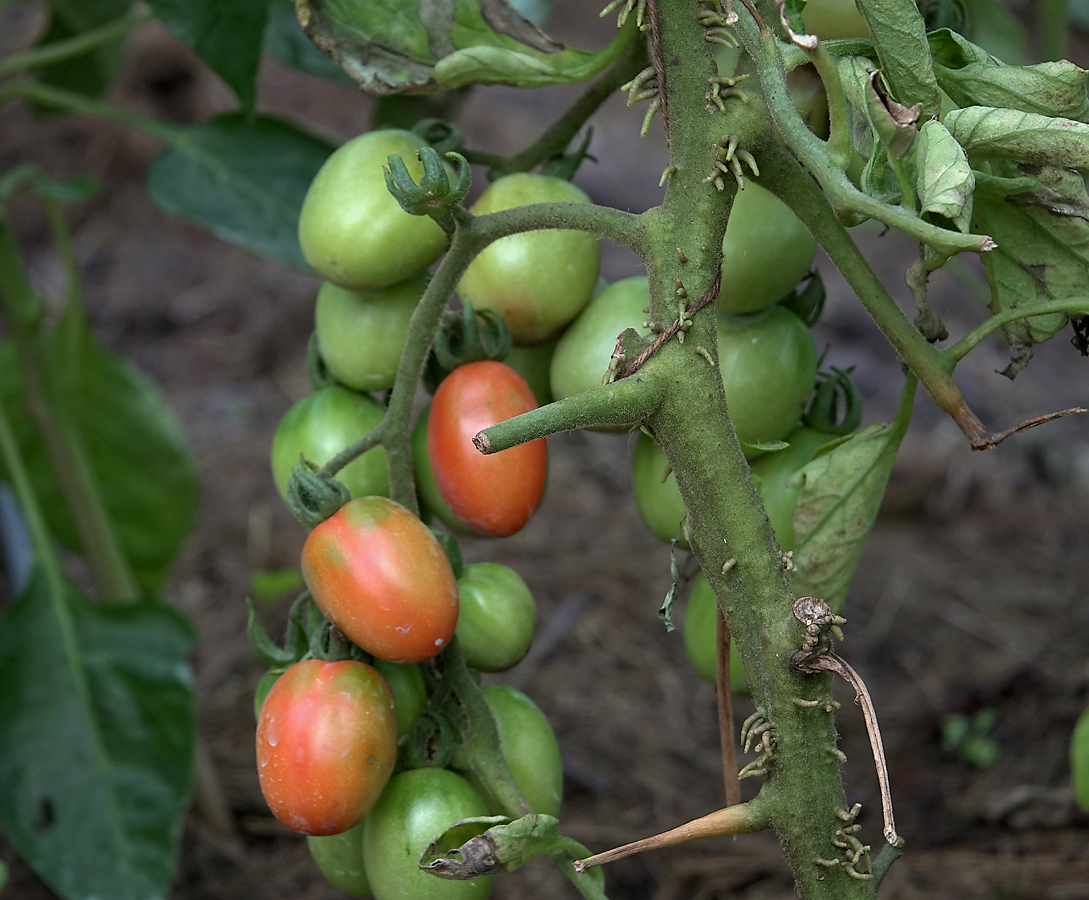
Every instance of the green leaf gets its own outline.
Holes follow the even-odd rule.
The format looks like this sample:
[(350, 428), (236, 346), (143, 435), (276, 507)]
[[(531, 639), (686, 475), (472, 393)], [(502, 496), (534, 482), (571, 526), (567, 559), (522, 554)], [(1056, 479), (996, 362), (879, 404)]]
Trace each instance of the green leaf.
[(940, 86), (959, 107), (979, 106), (1012, 109), (1053, 117), (1062, 117), (1082, 122), (1089, 118), (1089, 99), (1086, 92), (1089, 72), (1068, 61), (1047, 62), (1025, 67), (1002, 65), (983, 49), (946, 28), (927, 35), (934, 56), (935, 72)]
[(1082, 713), (1076, 724), (1073, 734), (1070, 749), (1070, 754), (1073, 788), (1076, 799), (1083, 809), (1089, 810), (1089, 708)]
[(978, 159), (1006, 159), (1037, 165), (1051, 164), (1089, 170), (1089, 124), (1009, 109), (976, 106), (950, 111), (944, 118), (944, 124), (973, 160)]
[[(124, 36), (80, 55), (39, 69), (37, 77), (44, 83), (91, 96), (101, 95), (119, 73), (123, 62)], [(51, 14), (48, 27), (37, 46), (42, 47), (78, 36), (84, 32), (103, 26), (125, 15), (131, 8), (132, 0), (50, 0)]]
[(975, 179), (964, 151), (945, 127), (937, 120), (929, 120), (920, 131), (916, 150), (917, 188), (922, 213), (937, 213), (950, 220), (963, 234), (969, 231), (972, 216)]
[(253, 110), (256, 93), (256, 80), (269, 13), (268, 0), (146, 0), (151, 10), (175, 36), (192, 48), (210, 68), (233, 89), (244, 109)]
[(189, 221), (222, 238), (303, 269), (308, 268), (298, 243), (298, 218), (304, 196), (316, 173), (333, 149), (332, 145), (279, 120), (267, 117), (248, 118), (238, 113), (221, 116), (182, 132), (154, 163), (148, 177), (148, 192), (165, 211)]
[[(184, 434), (155, 384), (126, 361), (99, 348), (85, 329), (78, 332), (74, 348), (60, 328), (49, 334), (44, 346), (52, 396), (59, 397), (70, 416), (117, 537), (141, 588), (150, 592), (162, 584), (169, 565), (193, 526), (200, 484), (195, 463)], [(79, 536), (40, 437), (20, 406), (21, 379), (13, 347), (8, 341), (0, 347), (0, 398), (12, 418), (22, 454), (50, 529), (67, 547), (79, 548)]]
[(910, 421), (916, 382), (910, 375), (903, 391), (900, 410), (892, 423), (869, 426), (817, 457), (801, 470), (802, 485), (793, 517), (796, 539), (793, 560), (796, 569), (790, 580), (795, 596), (814, 596), (825, 600), (836, 612), (841, 608), (879, 509), (897, 450)]
[(125, 606), (98, 607), (90, 603), (72, 584), (62, 581), (58, 593), (38, 566), (27, 588), (0, 618), (0, 788), (0, 814), (6, 834), (29, 865), (65, 900), (100, 897), (115, 900), (165, 898), (171, 889), (179, 835), (191, 781), (195, 732), (195, 700), (187, 658), (196, 636), (181, 614), (155, 601)]
[[(1089, 290), (1089, 196), (1080, 173), (1053, 166), (1031, 167), (1037, 190), (1006, 196), (981, 183), (975, 192), (974, 231), (991, 235), (998, 245), (996, 250), (981, 254), (992, 296), (990, 308), (994, 313), (1023, 308), (1028, 317), (1034, 304), (1085, 296)], [(1032, 344), (1050, 338), (1065, 326), (1069, 316), (1061, 312), (1013, 322), (1003, 329), (1015, 352), (1014, 362), (1004, 373), (1013, 378), (1028, 362)], [(997, 171), (1019, 174), (1020, 170), (1011, 163), (996, 164)]]
[(327, 57), (319, 51), (302, 30), (295, 15), (295, 6), (293, 0), (271, 0), (268, 25), (264, 40), (264, 52), (274, 57), (283, 63), (305, 73), (340, 83), (354, 85), (353, 81)]
[(419, 0), (410, 3), (405, 0), (299, 0), (297, 7), (298, 20), (316, 45), (366, 90), (374, 94), (429, 93), (475, 83), (535, 87), (557, 83), (576, 83), (591, 77), (615, 60), (637, 33), (634, 15), (606, 47), (596, 52), (576, 50), (554, 42), (502, 0)]
[(921, 121), (939, 115), (941, 102), (923, 19), (915, 3), (904, 0), (857, 0), (856, 4), (869, 29), (880, 64), (881, 71), (894, 99), (908, 107), (920, 102), (922, 108)]

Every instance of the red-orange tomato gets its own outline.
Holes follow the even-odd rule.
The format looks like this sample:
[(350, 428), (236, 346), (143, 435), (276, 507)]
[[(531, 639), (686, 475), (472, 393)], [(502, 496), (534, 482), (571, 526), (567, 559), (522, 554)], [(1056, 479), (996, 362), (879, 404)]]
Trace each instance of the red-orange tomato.
[(486, 456), (477, 450), (471, 440), (479, 431), (536, 408), (535, 397), (523, 378), (511, 368), (499, 362), (482, 361), (459, 366), (439, 386), (435, 393), (429, 416), (427, 441), (429, 461), (440, 492), (455, 515), (481, 535), (506, 536), (521, 530), (538, 506), (544, 491), (547, 468), (547, 446), (544, 438)]
[(383, 677), (372, 667), (357, 661), (330, 662), (309, 659), (291, 666), (274, 684), (262, 706), (258, 722), (256, 748), (259, 779), (265, 799), (276, 818), (293, 830), (306, 835), (330, 835), (345, 832), (363, 819), (378, 798), (394, 770), (397, 751), (397, 728), (393, 692)]
[(376, 657), (396, 663), (417, 663), (432, 658), (446, 646), (455, 630), (459, 609), (456, 579), (442, 545), (418, 518), (396, 502), (378, 496), (353, 499), (312, 530), (303, 548), (301, 568), (312, 598), (324, 615), (352, 641)]

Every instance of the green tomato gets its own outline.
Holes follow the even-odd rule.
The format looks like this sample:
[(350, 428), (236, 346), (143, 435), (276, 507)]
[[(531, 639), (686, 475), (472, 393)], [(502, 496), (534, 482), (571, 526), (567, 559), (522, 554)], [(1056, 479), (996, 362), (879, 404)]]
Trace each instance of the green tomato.
[[(319, 467), (379, 423), (385, 414), (384, 408), (370, 397), (338, 386), (327, 386), (292, 406), (278, 425), (272, 445), (272, 472), (278, 490), (286, 503), (286, 490), (293, 469), (299, 462), (300, 454)], [(385, 449), (376, 446), (342, 469), (336, 477), (348, 487), (354, 497), (388, 495), (388, 476)]]
[[(650, 303), (647, 277), (632, 277), (612, 284), (596, 295), (566, 330), (560, 340), (552, 361), (551, 372), (552, 394), (559, 400), (599, 387), (608, 368), (619, 334), (630, 327), (645, 336), (651, 332), (641, 324), (649, 317), (644, 311)], [(623, 426), (595, 428), (602, 431), (621, 431)]]
[(417, 491), (422, 507), (421, 512), (435, 516), (450, 530), (458, 534), (469, 535), (477, 534), (474, 530), (457, 518), (441, 494), (430, 465), (427, 447), (427, 427), (430, 405), (420, 412), (411, 437), (411, 447), (414, 477)]
[(815, 385), (817, 369), (815, 346), (807, 326), (785, 307), (773, 306), (749, 316), (720, 315), (718, 326), (718, 352), (728, 410), (740, 442), (750, 444), (780, 440), (796, 427)]
[(337, 889), (357, 898), (368, 898), (372, 895), (363, 860), (362, 844), (365, 819), (347, 831), (332, 836), (308, 836), (307, 842), (312, 858), (327, 881)]
[(813, 457), (819, 448), (837, 437), (806, 427), (794, 429), (785, 439), (790, 444), (788, 448), (765, 455), (751, 462), (751, 471), (762, 499), (774, 532), (782, 550), (788, 552), (795, 548), (795, 536), (792, 518), (801, 488), (801, 480), (796, 478), (797, 474)]
[(562, 799), (563, 777), (560, 750), (554, 733), (544, 714), (526, 694), (504, 685), (492, 685), (484, 688), (482, 692), (495, 720), (503, 755), (516, 785), (535, 812), (558, 816)]
[(748, 180), (744, 189), (737, 192), (723, 240), (722, 280), (718, 302), (720, 311), (735, 313), (753, 312), (774, 304), (788, 294), (808, 272), (815, 255), (816, 241), (791, 210), (768, 190)]
[(261, 708), (270, 690), (282, 673), (282, 670), (269, 669), (260, 679), (255, 689), (254, 702), (254, 706), (255, 718), (259, 718)]
[[(490, 308), (500, 313), (507, 322), (514, 345), (533, 346), (549, 340), (580, 312), (589, 300), (597, 282), (600, 268), (600, 246), (598, 237), (587, 232), (551, 229), (528, 232), (504, 237), (486, 247), (471, 263), (458, 286), (460, 296), (471, 301), (475, 308)], [(531, 204), (547, 202), (589, 203), (590, 199), (584, 192), (565, 180), (536, 174), (518, 173), (499, 178), (486, 189), (473, 207), (473, 214), (482, 215)]]
[[(717, 651), (716, 640), (717, 600), (705, 574), (701, 571), (697, 576), (690, 594), (683, 624), (683, 637), (685, 649), (691, 664), (702, 677), (714, 684), (717, 680)], [(730, 642), (730, 684), (732, 693), (747, 695), (749, 690), (735, 641)]]
[(543, 406), (554, 401), (550, 383), (550, 373), (552, 362), (558, 339), (536, 347), (512, 347), (503, 362), (521, 375), (526, 381), (534, 395), (539, 406)]
[[(688, 550), (688, 543), (681, 533), (681, 523), (686, 514), (684, 504), (664, 452), (655, 441), (644, 432), (640, 431), (632, 458), (632, 477), (633, 491), (638, 511), (645, 525), (659, 540), (668, 543), (679, 536), (678, 546)], [(668, 476), (663, 480), (662, 475), (668, 471)]]
[(518, 663), (528, 651), (532, 637), (536, 614), (535, 601), (525, 581), (512, 569), (499, 563), (483, 562), (465, 566), (458, 582), (460, 607), (456, 632), (466, 663), (471, 667), (487, 672), (503, 671)]
[(869, 32), (865, 22), (858, 10), (854, 0), (807, 0), (802, 9), (802, 19), (808, 33), (817, 35), (821, 40), (829, 40), (851, 38), (869, 38)]
[[(445, 880), (419, 869), (418, 863), (422, 854), (430, 844), (451, 826), (462, 819), (489, 815), (487, 807), (475, 789), (462, 777), (445, 769), (423, 768), (400, 773), (392, 778), (364, 821), (363, 856), (375, 900), (485, 900), (491, 888), (491, 875), (467, 881)], [(447, 851), (455, 849), (479, 831), (470, 826), (455, 831), (440, 850)]]
[(407, 335), (410, 319), (429, 281), (428, 272), (422, 271), (384, 289), (352, 291), (327, 281), (319, 292), (315, 308), (315, 329), (319, 351), (329, 371), (338, 381), (357, 391), (377, 391), (392, 387)]
[(417, 721), (427, 705), (427, 693), (422, 674), (417, 664), (401, 664), (375, 658), (372, 665), (388, 682), (394, 694), (398, 739), (412, 732)]
[(354, 290), (383, 288), (401, 281), (432, 263), (447, 247), (447, 235), (429, 216), (415, 216), (404, 211), (386, 186), (383, 170), (390, 155), (400, 155), (413, 179), (419, 181), (424, 171), (416, 153), (426, 142), (411, 132), (399, 130), (379, 130), (360, 135), (341, 146), (326, 160), (310, 186), (300, 212), (299, 239), (304, 256), (318, 274), (340, 286)]

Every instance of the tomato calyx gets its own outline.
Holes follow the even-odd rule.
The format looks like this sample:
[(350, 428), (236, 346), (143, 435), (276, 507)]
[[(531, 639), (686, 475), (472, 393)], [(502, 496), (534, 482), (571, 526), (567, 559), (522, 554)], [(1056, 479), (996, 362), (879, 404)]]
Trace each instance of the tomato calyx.
[(300, 457), (300, 464), (293, 469), (287, 490), (288, 505), (296, 519), (308, 529), (312, 529), (333, 515), (346, 503), (351, 499), (351, 493), (346, 485), (334, 478), (320, 475), (312, 465)]
[(311, 334), (307, 347), (307, 372), (312, 387), (315, 392), (325, 387), (334, 386), (340, 384), (329, 370), (320, 352), (316, 331)]
[[(464, 198), (468, 192), (471, 176), (469, 164), (461, 154), (453, 151), (441, 155), (432, 147), (426, 146), (419, 149), (417, 155), (423, 166), (424, 173), (418, 185), (412, 178), (402, 158), (398, 155), (390, 155), (384, 172), (387, 188), (404, 210), (412, 215), (432, 217), (447, 234), (452, 234), (456, 226), (452, 211)], [(458, 168), (458, 179), (455, 185), (451, 185), (443, 159), (456, 164)]]
[(432, 345), (424, 375), (425, 386), (432, 394), (445, 377), (458, 367), (469, 363), (488, 360), (502, 361), (511, 351), (511, 338), (509, 329), (503, 316), (494, 310), (487, 308), (476, 310), (468, 299), (463, 299), (461, 311), (448, 310), (444, 312), (440, 329)]
[(816, 324), (822, 314), (826, 299), (826, 289), (818, 271), (813, 270), (801, 290), (794, 290), (786, 297), (779, 301), (779, 305), (784, 306), (792, 311), (810, 328)]
[(585, 135), (577, 148), (571, 153), (559, 153), (545, 162), (539, 174), (571, 181), (583, 161), (587, 158), (597, 163), (597, 158), (588, 153), (588, 148), (593, 136), (593, 127), (588, 127)]
[(825, 371), (819, 372), (816, 389), (802, 421), (806, 426), (830, 435), (841, 436), (849, 434), (857, 430), (861, 422), (862, 404), (861, 397), (850, 376), (852, 368), (846, 369), (832, 368), (830, 372)]

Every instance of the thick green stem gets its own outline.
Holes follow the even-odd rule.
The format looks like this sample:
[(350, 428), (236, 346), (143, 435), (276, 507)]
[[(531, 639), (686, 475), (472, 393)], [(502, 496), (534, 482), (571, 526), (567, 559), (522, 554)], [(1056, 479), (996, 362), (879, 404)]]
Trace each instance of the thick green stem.
[(553, 156), (562, 153), (589, 119), (610, 96), (646, 66), (646, 43), (637, 35), (624, 52), (579, 98), (576, 102), (535, 141), (516, 155), (509, 157), (466, 149), (461, 152), (470, 162), (485, 165), (503, 174), (528, 171)]
[(628, 378), (552, 403), (493, 426), (479, 433), (473, 441), (482, 453), (495, 453), (528, 441), (567, 431), (604, 425), (633, 427), (646, 420), (653, 412), (661, 396), (663, 385), (653, 376), (640, 373)]
[(133, 15), (115, 21), (72, 38), (32, 49), (0, 60), (0, 78), (25, 70), (39, 68), (77, 57), (123, 36), (136, 27), (154, 19), (147, 15)]
[(14, 237), (6, 220), (0, 219), (0, 309), (10, 326), (18, 354), (28, 410), (40, 436), (78, 533), (101, 599), (110, 602), (130, 602), (138, 599), (139, 591), (130, 567), (120, 547), (97, 485), (95, 477), (72, 420), (62, 378), (59, 389), (51, 389), (38, 326), (41, 317), (39, 303), (23, 271)]

